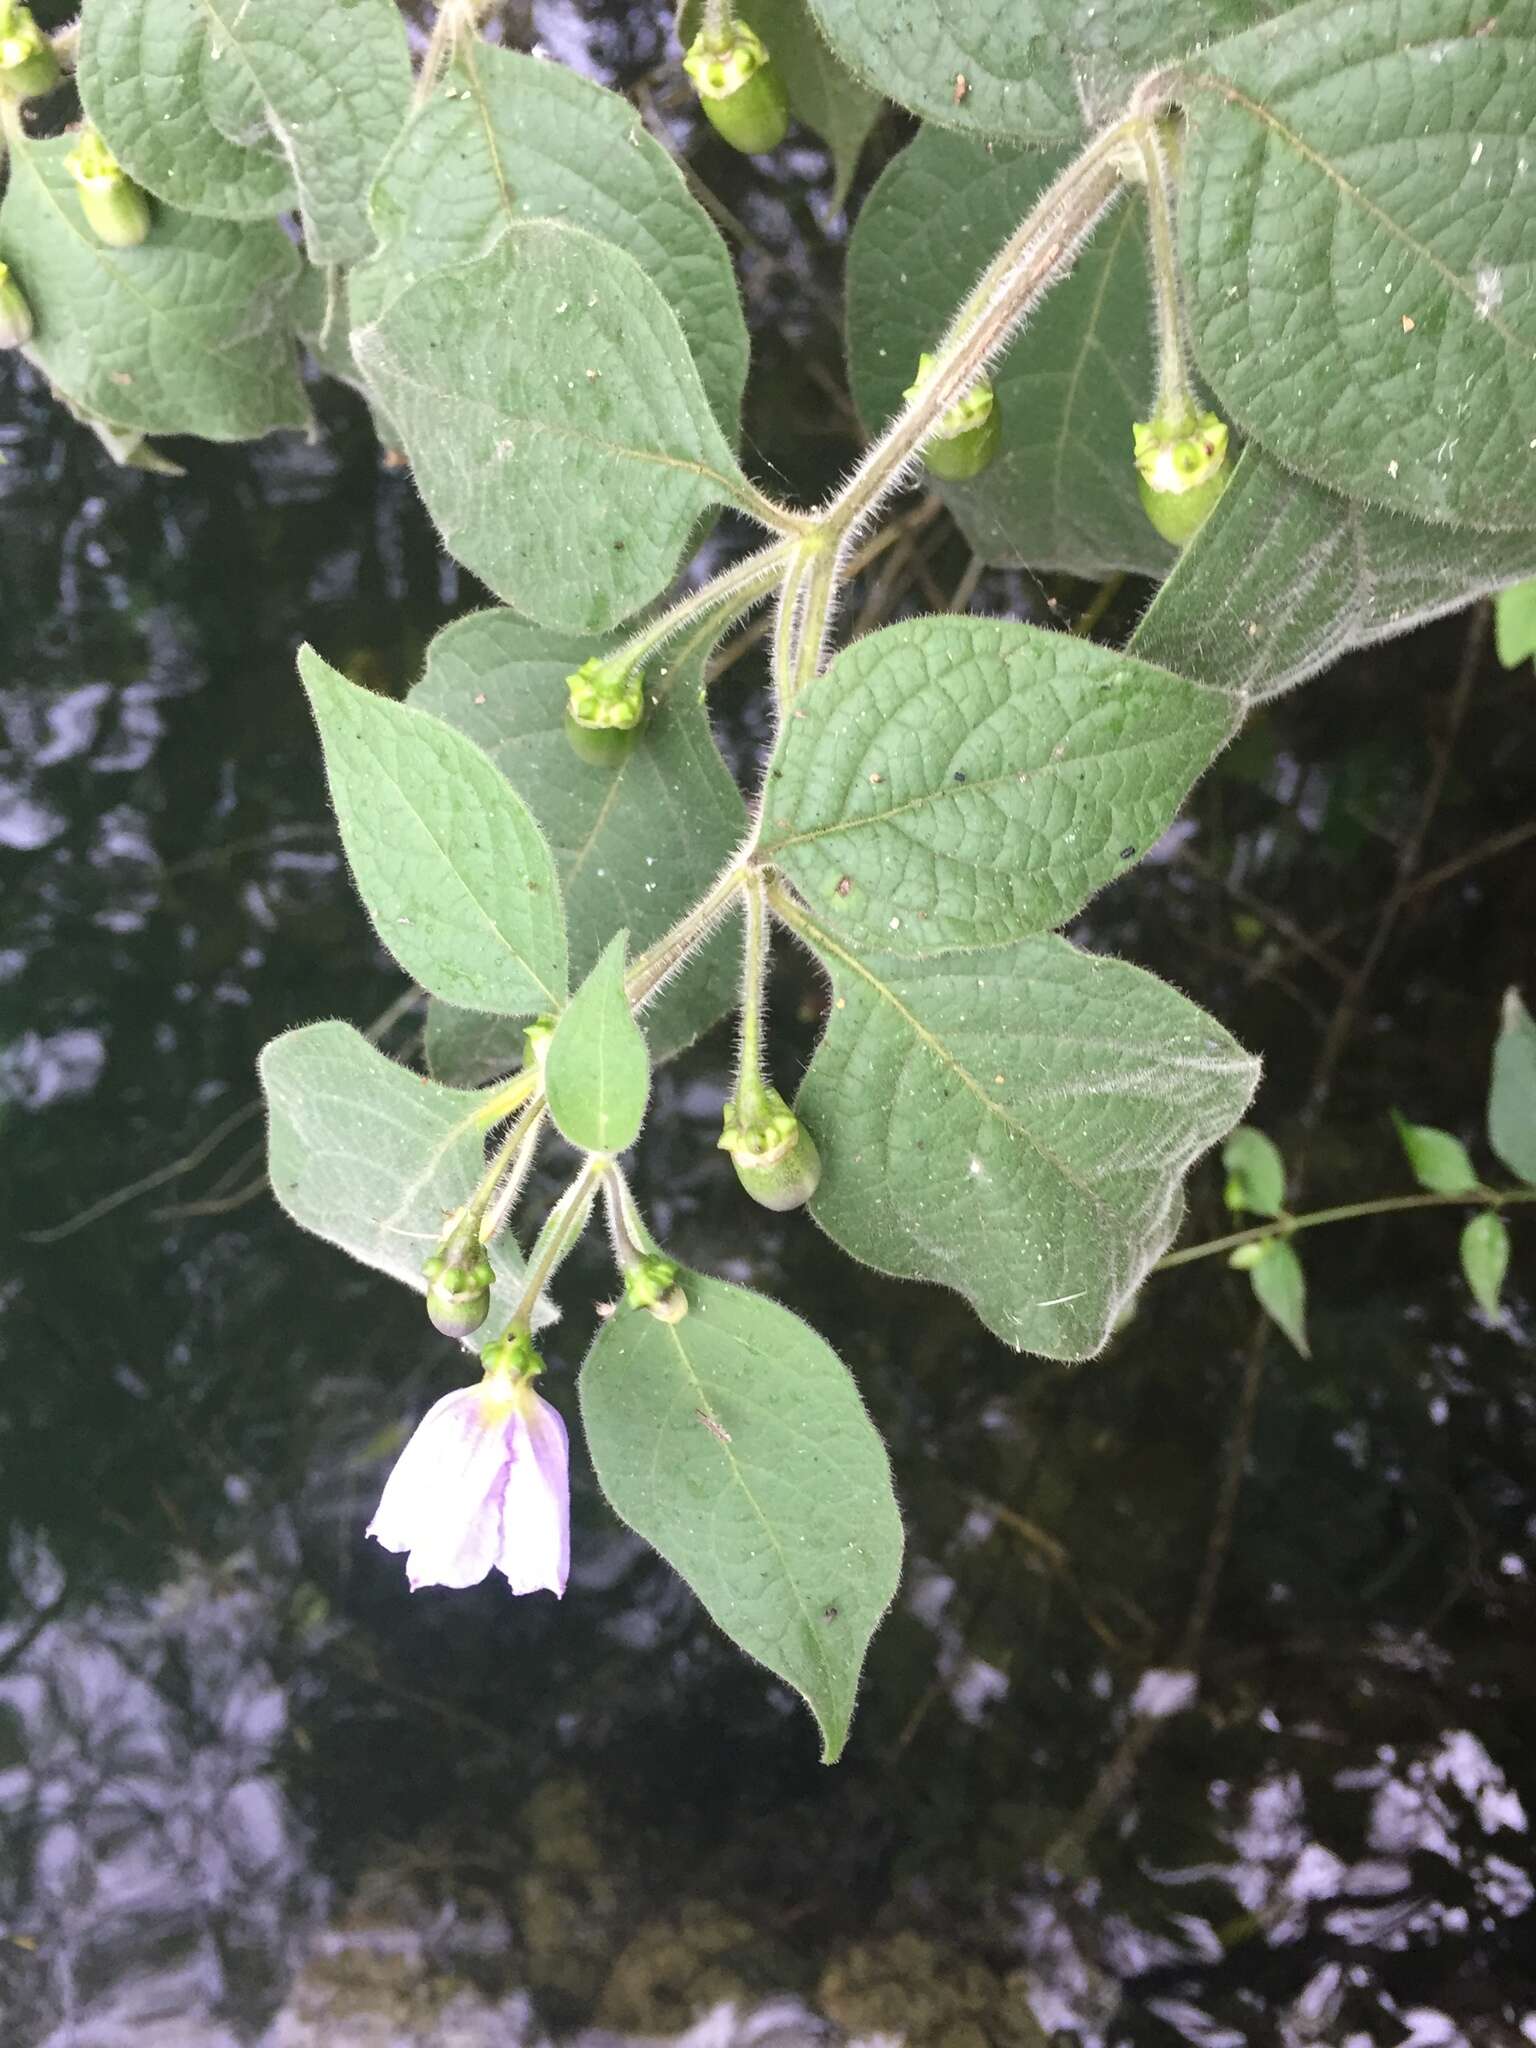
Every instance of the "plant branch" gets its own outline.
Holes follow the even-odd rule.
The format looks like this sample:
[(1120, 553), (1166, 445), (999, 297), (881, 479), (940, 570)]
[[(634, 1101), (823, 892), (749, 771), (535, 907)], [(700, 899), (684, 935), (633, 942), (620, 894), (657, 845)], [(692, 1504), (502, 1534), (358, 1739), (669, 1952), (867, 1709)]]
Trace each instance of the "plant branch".
[(1536, 1201), (1536, 1189), (1479, 1189), (1453, 1195), (1434, 1192), (1379, 1198), (1275, 1219), (1164, 1255), (1152, 1268), (1152, 1272), (1162, 1272), (1243, 1246), (1325, 1225), (1388, 1214), (1456, 1206), (1494, 1208)]

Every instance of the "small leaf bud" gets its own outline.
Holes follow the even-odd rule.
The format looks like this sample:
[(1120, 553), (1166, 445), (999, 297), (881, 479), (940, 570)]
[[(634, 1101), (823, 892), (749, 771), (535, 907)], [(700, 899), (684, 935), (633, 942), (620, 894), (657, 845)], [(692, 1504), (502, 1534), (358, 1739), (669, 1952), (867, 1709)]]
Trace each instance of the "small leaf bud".
[(788, 132), (790, 113), (787, 89), (762, 41), (748, 25), (737, 20), (721, 37), (699, 32), (685, 56), (682, 65), (695, 86), (705, 117), (727, 143), (744, 154), (755, 155), (775, 149)]
[(814, 1194), (821, 1175), (820, 1156), (814, 1141), (777, 1091), (760, 1083), (749, 1090), (739, 1089), (737, 1098), (724, 1106), (722, 1135), (717, 1146), (731, 1154), (739, 1183), (754, 1200), (772, 1211), (786, 1211), (803, 1205)]
[[(943, 481), (967, 481), (984, 471), (994, 459), (1001, 438), (1001, 418), (994, 387), (984, 375), (942, 416), (922, 448), (922, 458), (929, 473)], [(935, 358), (926, 352), (919, 356), (916, 377), (903, 394), (909, 401), (919, 396), (934, 374)]]
[(1259, 1265), (1269, 1251), (1274, 1240), (1267, 1238), (1239, 1245), (1230, 1254), (1226, 1262), (1231, 1270), (1248, 1271)]
[(582, 762), (595, 767), (614, 768), (632, 751), (637, 735), (637, 727), (596, 729), (580, 724), (568, 704), (564, 719), (565, 734), (572, 751)]
[(54, 89), (61, 77), (59, 63), (50, 40), (38, 26), (28, 7), (0, 5), (0, 97), (18, 102), (41, 97)]
[(1142, 503), (1149, 519), (1162, 536), (1176, 546), (1184, 546), (1202, 526), (1226, 488), (1231, 472), (1227, 465), (1228, 427), (1213, 411), (1190, 412), (1179, 418), (1133, 423), (1134, 457)]
[(607, 659), (594, 657), (584, 662), (579, 670), (565, 679), (569, 697), (569, 715), (573, 722), (592, 731), (633, 731), (644, 718), (645, 702), (641, 672), (616, 657)]
[(150, 231), (151, 217), (149, 200), (143, 190), (128, 177), (94, 129), (85, 128), (63, 162), (77, 185), (82, 212), (89, 227), (103, 245), (124, 250), (142, 244)]
[(623, 1278), (626, 1298), (631, 1306), (648, 1310), (657, 1320), (670, 1324), (681, 1321), (688, 1311), (687, 1299), (678, 1283), (679, 1266), (675, 1262), (658, 1253), (647, 1253), (626, 1269)]
[(36, 325), (30, 305), (7, 265), (0, 260), (0, 349), (22, 348), (32, 337)]

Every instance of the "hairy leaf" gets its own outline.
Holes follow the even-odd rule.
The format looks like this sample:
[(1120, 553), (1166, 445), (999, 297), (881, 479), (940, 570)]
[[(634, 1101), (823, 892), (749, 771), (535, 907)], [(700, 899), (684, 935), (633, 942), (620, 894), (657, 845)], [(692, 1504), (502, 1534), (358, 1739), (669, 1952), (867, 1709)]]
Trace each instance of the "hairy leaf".
[[(501, 611), (487, 611), (459, 620), (437, 635), (410, 703), (455, 725), (486, 751), (528, 804), (552, 847), (565, 903), (573, 975), (586, 975), (614, 930), (627, 927), (636, 954), (654, 944), (702, 895), (746, 836), (746, 807), (713, 741), (704, 700), (703, 665), (709, 637), (685, 639), (646, 670), (647, 714), (628, 753), (610, 767), (579, 760), (564, 731), (565, 678), (591, 656), (609, 653), (615, 643), (551, 633)], [(703, 947), (683, 973), (666, 984), (641, 1015), (653, 1060), (666, 1059), (708, 1029), (735, 1000), (738, 979), (736, 933), (729, 926)], [(521, 1059), (521, 1030), (455, 1016), (432, 1006), (427, 1045), (434, 1072), (465, 1082), (492, 1078)]]
[[(292, 1030), (265, 1045), (258, 1070), (267, 1105), (269, 1173), (274, 1196), (295, 1222), (371, 1266), (424, 1293), (423, 1261), (434, 1251), (449, 1215), (466, 1200), (484, 1169), (483, 1097), (437, 1085), (391, 1061), (350, 1026), (333, 1020)], [(517, 1305), (524, 1268), (514, 1242), (504, 1238), (492, 1255), (497, 1272), (491, 1319), (507, 1320)]]
[(403, 967), (426, 989), (470, 1008), (512, 1013), (559, 1008), (566, 994), (567, 952), (558, 881), (548, 847), (526, 805), (479, 748), (444, 721), (355, 687), (307, 647), (300, 652), (300, 670), (320, 731), (333, 804), (357, 888), (385, 943)]
[(420, 278), (353, 338), (358, 363), (403, 437), (419, 487), (450, 551), (507, 602), (545, 625), (573, 631), (605, 631), (654, 597), (671, 578), (697, 517), (745, 488), (698, 378), (677, 319), (638, 264), (616, 246), (574, 228), (539, 222), (508, 228), (488, 256)]
[(1138, 76), (1158, 63), (1280, 11), (1285, 0), (1145, 0), (1133, 7), (1094, 0), (872, 0), (809, 0), (824, 33), (847, 65), (874, 88), (935, 124), (1042, 146), (1075, 141), (1085, 129), (1119, 109)]
[(996, 620), (937, 617), (905, 622), (859, 639), (838, 655), (789, 719), (770, 776), (763, 848), (793, 879), (826, 924), (852, 941), (900, 953), (992, 945), (1054, 928), (1076, 914), (1092, 894), (1132, 864), (1170, 823), (1187, 791), (1234, 730), (1232, 699), (1069, 636)]
[(1500, 1033), (1495, 1045), (1488, 1105), (1488, 1136), (1493, 1150), (1506, 1166), (1528, 1185), (1536, 1186), (1536, 1022), (1513, 987), (1505, 994)]
[(87, 0), (82, 19), (80, 86), (87, 112), (126, 169), (153, 194), (187, 211), (235, 219), (267, 217), (298, 200), (310, 259), (320, 264), (355, 260), (373, 245), (366, 211), (368, 188), (407, 115), (411, 75), (404, 23), (393, 0)]
[(1343, 493), (1425, 518), (1488, 528), (1530, 526), (1536, 486), (1536, 279), (1530, 235), (1532, 158), (1536, 156), (1536, 18), (1526, 0), (1314, 0), (1273, 23), (1216, 46), (1187, 68), (1182, 95), (1189, 115), (1179, 224), (1189, 315), (1201, 367), (1230, 416), (1290, 466)]
[(1056, 1358), (1087, 1358), (1103, 1347), (1116, 1316), (1178, 1228), (1184, 1171), (1239, 1120), (1256, 1086), (1257, 1064), (1212, 1020), (1167, 985), (1126, 963), (1087, 956), (1056, 937), (1037, 937), (986, 952), (926, 959), (856, 954), (808, 919), (803, 929), (831, 973), (834, 998), (827, 1029), (796, 1106), (822, 1151), (824, 1174), (811, 1208), (817, 1220), (846, 1251), (881, 1270), (956, 1287), (1005, 1343)]
[[(937, 485), (975, 551), (988, 561), (1097, 577), (1122, 568), (1161, 575), (1175, 559), (1142, 510), (1132, 458), (1132, 421), (1145, 415), (1157, 381), (1144, 256), (1145, 216), (1141, 203), (1123, 203), (1100, 224), (1069, 278), (1055, 287), (992, 374), (1002, 435), (994, 461), (974, 482)], [(1067, 151), (1029, 152), (927, 128), (883, 172), (859, 214), (848, 257), (847, 333), (851, 389), (861, 417), (872, 433), (899, 410), (922, 351), (930, 351), (978, 276), (1069, 158)]]
[(0, 219), (0, 247), (26, 292), (37, 326), (26, 352), (69, 405), (128, 433), (194, 434), (215, 441), (240, 440), (307, 424), (309, 417), (288, 321), (288, 301), (301, 269), (298, 254), (276, 223), (242, 226), (158, 208), (146, 243), (118, 250), (102, 244), (84, 221), (74, 181), (64, 167), (70, 136), (42, 142), (16, 141)]
[(1282, 468), (1259, 448), (1247, 448), (1213, 514), (1191, 542), (1130, 640), (1127, 652), (1227, 690), (1251, 704), (1279, 694), (1356, 648), (1393, 637), (1536, 570), (1536, 528), (1496, 533), (1452, 530), (1348, 500)]
[(581, 1409), (594, 1468), (613, 1508), (679, 1572), (726, 1635), (802, 1695), (820, 1726), (825, 1763), (843, 1751), (867, 1642), (894, 1596), (900, 1573), (902, 1532), (884, 1448), (847, 1370), (820, 1337), (784, 1307), (718, 1280), (688, 1273), (683, 1280), (690, 1313), (673, 1326), (624, 1305), (600, 1332), (580, 1373)]
[(622, 930), (613, 937), (559, 1019), (547, 1049), (545, 1075), (550, 1114), (562, 1134), (572, 1145), (589, 1152), (620, 1153), (634, 1143), (642, 1126), (651, 1080), (645, 1040), (632, 1015), (625, 991), (625, 948), (628, 935)]
[(728, 250), (666, 150), (649, 135), (632, 103), (553, 63), (480, 44), (467, 44), (447, 77), (402, 133), (373, 190), (371, 212), (381, 251), (351, 280), (353, 315), (359, 325), (375, 319), (402, 290), (422, 276), (487, 253), (508, 225), (552, 217), (613, 242), (640, 263), (675, 313), (721, 428), (734, 445), (748, 360), (748, 340)]

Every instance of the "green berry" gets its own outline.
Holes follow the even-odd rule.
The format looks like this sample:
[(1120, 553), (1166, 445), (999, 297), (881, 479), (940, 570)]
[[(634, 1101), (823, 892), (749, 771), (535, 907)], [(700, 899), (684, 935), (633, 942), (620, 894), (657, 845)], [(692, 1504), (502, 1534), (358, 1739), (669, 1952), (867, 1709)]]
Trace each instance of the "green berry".
[(53, 90), (60, 80), (61, 72), (51, 41), (37, 25), (29, 10), (23, 6), (0, 8), (0, 97), (18, 102), (41, 97)]
[(580, 723), (568, 704), (563, 722), (566, 738), (572, 751), (580, 761), (591, 766), (611, 769), (618, 766), (634, 748), (638, 728), (594, 728)]
[[(984, 471), (993, 461), (1001, 441), (1000, 408), (991, 381), (983, 375), (941, 417), (922, 450), (923, 461), (930, 474), (942, 481), (954, 482), (969, 481)], [(936, 358), (926, 352), (920, 355), (915, 379), (903, 395), (910, 400), (917, 397), (933, 376)]]
[(86, 128), (63, 161), (76, 184), (84, 217), (97, 239), (110, 248), (127, 249), (142, 244), (150, 231), (151, 215), (148, 197), (126, 174), (94, 129)]
[(688, 1312), (688, 1302), (678, 1282), (679, 1268), (675, 1261), (655, 1252), (645, 1254), (624, 1272), (625, 1297), (631, 1306), (645, 1309), (661, 1322), (672, 1324), (681, 1321)]
[(739, 1184), (760, 1205), (775, 1211), (787, 1211), (803, 1205), (814, 1193), (821, 1177), (820, 1153), (811, 1137), (777, 1091), (758, 1082), (724, 1105), (722, 1134), (717, 1146), (731, 1154)]
[(32, 337), (35, 325), (31, 307), (7, 265), (0, 260), (0, 349), (22, 348)]
[(618, 656), (605, 659), (594, 657), (583, 663), (580, 669), (565, 679), (569, 697), (568, 716), (577, 725), (592, 731), (632, 732), (641, 724), (646, 710), (641, 672)]
[(784, 83), (759, 37), (746, 23), (736, 22), (722, 37), (710, 38), (701, 30), (683, 59), (684, 68), (695, 85), (705, 117), (726, 142), (742, 153), (753, 155), (770, 151), (783, 141), (790, 123), (789, 99)]
[(1173, 545), (1183, 547), (1204, 524), (1229, 483), (1227, 424), (1214, 412), (1189, 410), (1177, 418), (1133, 423), (1134, 457), (1143, 507), (1156, 530)]

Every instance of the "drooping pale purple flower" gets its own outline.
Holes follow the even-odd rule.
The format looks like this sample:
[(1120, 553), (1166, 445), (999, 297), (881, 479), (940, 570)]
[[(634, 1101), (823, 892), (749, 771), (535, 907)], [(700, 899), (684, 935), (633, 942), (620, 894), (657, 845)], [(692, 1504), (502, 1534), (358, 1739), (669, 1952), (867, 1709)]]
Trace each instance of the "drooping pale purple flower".
[(431, 1584), (461, 1589), (480, 1582), (494, 1566), (504, 1572), (515, 1595), (545, 1588), (563, 1596), (569, 1569), (568, 1435), (560, 1415), (535, 1392), (531, 1380), (492, 1370), (479, 1385), (457, 1389), (440, 1399), (423, 1418), (391, 1472), (368, 1533), (392, 1552), (408, 1552), (407, 1571), (412, 1591)]

